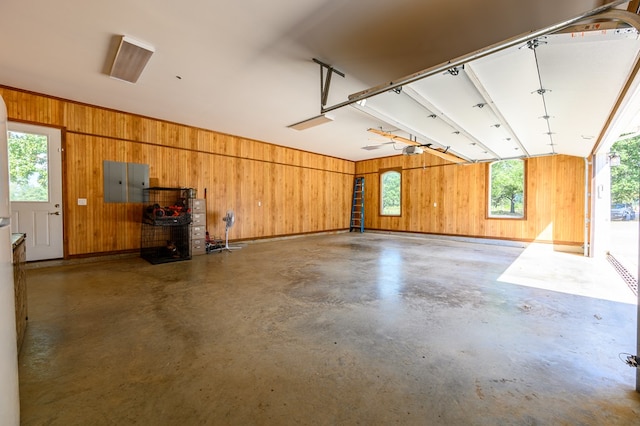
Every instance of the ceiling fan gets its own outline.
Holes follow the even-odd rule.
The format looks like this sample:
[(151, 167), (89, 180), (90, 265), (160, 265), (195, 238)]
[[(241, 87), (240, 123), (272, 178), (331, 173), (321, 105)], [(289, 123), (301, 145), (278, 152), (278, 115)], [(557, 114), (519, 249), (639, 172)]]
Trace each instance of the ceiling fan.
[(371, 144), (361, 147), (361, 149), (368, 150), (374, 150), (382, 148), (385, 146), (390, 145), (394, 145), (397, 143), (394, 141), (386, 141), (388, 142), (383, 142), (376, 144)]
[(408, 145), (407, 147), (403, 148), (403, 154), (408, 155), (414, 155), (424, 153), (430, 154), (454, 163), (466, 163), (467, 161), (461, 158), (447, 152), (447, 150), (443, 150), (431, 148), (431, 144), (421, 144), (420, 142), (377, 129), (369, 128), (368, 131), (391, 139), (391, 143), (402, 143)]

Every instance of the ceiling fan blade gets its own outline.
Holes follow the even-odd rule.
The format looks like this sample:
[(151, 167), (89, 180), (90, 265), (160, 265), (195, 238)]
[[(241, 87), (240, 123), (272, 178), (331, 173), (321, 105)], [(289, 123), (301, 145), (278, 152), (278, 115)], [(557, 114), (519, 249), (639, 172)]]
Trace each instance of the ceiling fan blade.
[(363, 149), (368, 150), (372, 150), (379, 149), (386, 145), (393, 145), (398, 142), (392, 141), (388, 141), (386, 142), (382, 142), (377, 144), (369, 145), (360, 148)]

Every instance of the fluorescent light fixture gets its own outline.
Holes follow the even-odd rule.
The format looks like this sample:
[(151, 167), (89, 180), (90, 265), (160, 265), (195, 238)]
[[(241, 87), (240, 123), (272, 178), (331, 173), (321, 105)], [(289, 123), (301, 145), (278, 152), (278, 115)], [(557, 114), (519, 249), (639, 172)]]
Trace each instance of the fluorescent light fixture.
[(303, 130), (322, 124), (335, 120), (332, 116), (322, 114), (303, 121), (287, 126), (289, 128), (297, 130)]
[(154, 48), (146, 44), (123, 35), (121, 38), (119, 46), (112, 66), (109, 75), (113, 78), (133, 83), (136, 83), (150, 58), (154, 52)]

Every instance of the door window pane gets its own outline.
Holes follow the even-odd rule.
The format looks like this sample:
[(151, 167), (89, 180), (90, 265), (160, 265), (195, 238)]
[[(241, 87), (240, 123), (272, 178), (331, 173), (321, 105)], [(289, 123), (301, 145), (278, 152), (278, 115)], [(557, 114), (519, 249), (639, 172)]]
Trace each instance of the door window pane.
[(10, 200), (26, 202), (49, 202), (48, 176), (48, 141), (47, 136), (35, 134), (9, 131), (8, 136), (9, 168), (10, 182)]

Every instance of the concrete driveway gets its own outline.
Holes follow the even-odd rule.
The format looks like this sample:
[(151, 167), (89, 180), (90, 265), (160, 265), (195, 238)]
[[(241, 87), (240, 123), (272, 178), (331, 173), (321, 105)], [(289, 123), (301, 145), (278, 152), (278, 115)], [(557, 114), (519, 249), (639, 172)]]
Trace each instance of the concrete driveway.
[(631, 274), (637, 278), (638, 270), (639, 226), (638, 220), (633, 221), (612, 221), (610, 225), (610, 233), (611, 253)]

